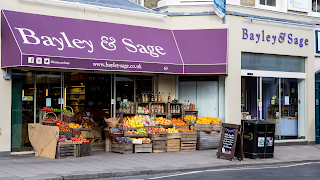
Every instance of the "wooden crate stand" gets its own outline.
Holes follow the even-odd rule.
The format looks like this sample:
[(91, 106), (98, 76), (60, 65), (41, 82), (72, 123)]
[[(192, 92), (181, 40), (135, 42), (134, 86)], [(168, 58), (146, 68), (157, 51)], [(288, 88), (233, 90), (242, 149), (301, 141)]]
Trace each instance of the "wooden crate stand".
[(167, 134), (149, 134), (149, 138), (153, 141), (162, 140), (167, 140)]
[(181, 137), (181, 133), (168, 133), (167, 135), (167, 139), (180, 139)]
[(196, 151), (196, 145), (197, 141), (181, 141), (181, 151)]
[(194, 130), (197, 131), (202, 131), (211, 132), (212, 130), (212, 124), (201, 124), (195, 123), (194, 126)]
[(80, 157), (87, 156), (91, 156), (92, 154), (92, 144), (91, 142), (89, 143), (82, 143), (80, 146)]
[(152, 151), (152, 143), (148, 143), (150, 144), (134, 144), (134, 152), (137, 153), (151, 153)]
[(157, 141), (153, 141), (152, 144), (152, 148), (154, 153), (162, 152), (166, 152), (167, 148), (167, 140), (155, 140)]
[(197, 150), (212, 149), (218, 148), (219, 146), (221, 135), (222, 134), (216, 131), (208, 132), (202, 131), (198, 131), (197, 134)]
[(78, 142), (58, 142), (58, 144), (56, 148), (56, 159), (64, 158), (75, 157), (80, 157), (80, 147), (81, 141), (76, 141)]
[(181, 133), (181, 142), (186, 141), (197, 141), (197, 131), (183, 131), (179, 132)]
[(125, 154), (133, 153), (133, 144), (131, 143), (126, 143), (122, 144), (112, 143), (111, 148), (112, 152), (120, 153)]
[(221, 123), (213, 123), (212, 126), (212, 130), (215, 131), (220, 132), (221, 130)]
[(171, 152), (180, 151), (180, 145), (181, 147), (180, 140), (181, 139), (168, 139), (167, 142), (167, 152)]

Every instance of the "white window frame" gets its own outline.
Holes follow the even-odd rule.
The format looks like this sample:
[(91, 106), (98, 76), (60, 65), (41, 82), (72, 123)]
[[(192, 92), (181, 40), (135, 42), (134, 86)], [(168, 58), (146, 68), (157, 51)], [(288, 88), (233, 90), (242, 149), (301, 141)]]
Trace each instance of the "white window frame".
[[(309, 11), (308, 15), (311, 16), (320, 17), (320, 10), (319, 8), (318, 12), (313, 12), (312, 9), (312, 0), (309, 0)], [(316, 0), (319, 1), (320, 1), (320, 0)]]
[(261, 5), (260, 2), (260, 0), (255, 0), (255, 7), (258, 8), (270, 10), (274, 10), (279, 11), (279, 4), (280, 0), (276, 0), (276, 6)]

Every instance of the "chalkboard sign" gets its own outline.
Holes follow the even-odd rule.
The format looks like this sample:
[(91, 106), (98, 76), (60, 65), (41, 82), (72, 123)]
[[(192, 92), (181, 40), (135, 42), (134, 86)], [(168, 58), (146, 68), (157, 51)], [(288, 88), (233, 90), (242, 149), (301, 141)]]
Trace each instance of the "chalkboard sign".
[(234, 157), (236, 157), (240, 160), (242, 161), (243, 159), (242, 146), (242, 140), (241, 125), (231, 124), (226, 123), (222, 123), (222, 127), (220, 143), (219, 148), (217, 154), (217, 158), (220, 158), (221, 156), (226, 157), (226, 158), (231, 160), (232, 161)]

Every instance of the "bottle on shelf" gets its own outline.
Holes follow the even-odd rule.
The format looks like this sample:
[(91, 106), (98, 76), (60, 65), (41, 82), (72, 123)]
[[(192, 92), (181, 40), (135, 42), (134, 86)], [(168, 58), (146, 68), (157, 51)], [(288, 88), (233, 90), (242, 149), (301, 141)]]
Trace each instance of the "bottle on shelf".
[(175, 108), (175, 113), (178, 114), (179, 113), (178, 110), (178, 105), (176, 105)]
[(175, 105), (172, 105), (172, 114), (175, 114), (176, 112)]
[(161, 108), (161, 112), (163, 115), (164, 111), (164, 107), (162, 103)]
[(146, 92), (145, 96), (146, 102), (149, 102), (149, 96)]
[(158, 98), (158, 102), (161, 102), (161, 95), (159, 91)]
[(189, 107), (190, 109), (190, 104), (189, 100), (188, 100), (186, 108), (186, 110), (190, 110)]
[(151, 102), (154, 102), (154, 95), (152, 91), (151, 98)]
[(171, 97), (169, 92), (168, 99), (168, 103), (172, 102), (171, 101)]
[(173, 114), (173, 105), (171, 105), (170, 108), (170, 113)]
[(193, 110), (195, 110), (195, 102), (193, 100), (192, 109)]
[(142, 102), (145, 102), (145, 97), (143, 93), (142, 94)]
[(176, 113), (180, 114), (180, 106), (178, 104), (177, 107), (178, 112)]
[(186, 105), (187, 107), (186, 99), (183, 105), (183, 109), (186, 110)]
[(162, 92), (161, 101), (161, 102), (165, 102), (164, 96), (164, 92)]
[(157, 106), (156, 104), (154, 108), (156, 109), (154, 109), (154, 113), (158, 114), (156, 113), (158, 113)]
[(151, 105), (151, 112), (153, 115), (154, 111), (154, 105)]

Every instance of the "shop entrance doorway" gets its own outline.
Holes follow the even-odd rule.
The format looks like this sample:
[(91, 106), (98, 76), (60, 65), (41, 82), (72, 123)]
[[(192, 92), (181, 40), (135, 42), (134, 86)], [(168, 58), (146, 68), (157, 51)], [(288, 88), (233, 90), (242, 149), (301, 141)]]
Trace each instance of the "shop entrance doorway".
[(286, 78), (264, 77), (250, 77), (242, 76), (241, 99), (241, 103), (243, 118), (248, 119), (262, 119), (276, 124), (276, 129), (275, 131), (276, 139), (302, 139), (305, 137), (304, 118), (304, 79)]

